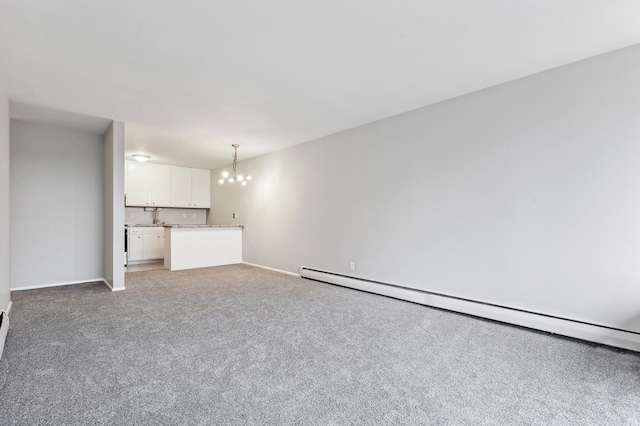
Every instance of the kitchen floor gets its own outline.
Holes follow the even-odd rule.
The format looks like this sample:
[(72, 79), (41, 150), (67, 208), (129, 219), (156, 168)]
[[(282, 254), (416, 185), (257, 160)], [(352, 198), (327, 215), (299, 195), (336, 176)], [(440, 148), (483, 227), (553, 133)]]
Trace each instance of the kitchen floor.
[(163, 261), (161, 262), (149, 263), (141, 264), (129, 265), (125, 267), (125, 272), (131, 272), (146, 271), (153, 270), (164, 269), (164, 263)]

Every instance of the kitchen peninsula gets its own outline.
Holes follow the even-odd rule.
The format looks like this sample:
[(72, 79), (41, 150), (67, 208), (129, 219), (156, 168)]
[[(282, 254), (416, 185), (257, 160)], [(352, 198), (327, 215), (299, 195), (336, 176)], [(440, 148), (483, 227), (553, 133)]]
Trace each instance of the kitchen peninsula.
[(164, 268), (171, 271), (206, 267), (242, 263), (242, 235), (243, 225), (177, 225), (164, 225)]

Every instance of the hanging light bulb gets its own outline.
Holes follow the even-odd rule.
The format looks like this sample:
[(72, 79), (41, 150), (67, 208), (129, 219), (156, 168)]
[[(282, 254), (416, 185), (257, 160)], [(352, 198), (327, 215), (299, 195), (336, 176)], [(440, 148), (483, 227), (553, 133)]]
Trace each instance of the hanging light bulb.
[(229, 183), (236, 182), (236, 180), (241, 182), (243, 186), (247, 185), (248, 181), (252, 180), (252, 177), (249, 175), (237, 173), (237, 148), (240, 146), (237, 144), (232, 144), (232, 147), (234, 147), (234, 153), (232, 156), (233, 160), (232, 167), (232, 172), (230, 173), (226, 171), (221, 172), (222, 178), (218, 182), (223, 185), (226, 178)]

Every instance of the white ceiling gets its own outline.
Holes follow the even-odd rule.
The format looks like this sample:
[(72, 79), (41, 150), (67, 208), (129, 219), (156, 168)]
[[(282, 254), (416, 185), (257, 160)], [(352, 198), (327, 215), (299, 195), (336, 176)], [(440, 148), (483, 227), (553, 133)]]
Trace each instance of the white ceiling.
[(35, 105), (12, 101), (10, 106), (12, 119), (34, 122), (44, 124), (54, 125), (76, 129), (95, 134), (103, 134), (111, 123), (110, 119), (89, 116)]
[(74, 0), (0, 0), (0, 66), (12, 105), (30, 106), (126, 122), (126, 155), (138, 152), (150, 154), (153, 161), (214, 169), (230, 162), (233, 143), (240, 143), (240, 160), (303, 142), (477, 90), (640, 42), (640, 1), (624, 0), (372, 0), (362, 1), (334, 0), (224, 1), (202, 0), (163, 1), (153, 0), (110, 0), (85, 2)]

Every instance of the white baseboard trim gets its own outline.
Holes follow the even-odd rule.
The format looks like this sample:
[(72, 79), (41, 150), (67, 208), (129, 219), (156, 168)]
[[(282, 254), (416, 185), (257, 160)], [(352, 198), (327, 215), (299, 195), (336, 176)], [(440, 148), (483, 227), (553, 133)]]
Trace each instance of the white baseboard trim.
[(5, 311), (8, 315), (10, 312), (13, 304), (12, 301), (9, 301), (8, 305)]
[(1, 320), (0, 329), (0, 360), (2, 357), (6, 337), (8, 333), (9, 325), (9, 317), (7, 311), (2, 311), (0, 314), (0, 322)]
[(137, 261), (128, 261), (126, 266), (125, 267), (128, 265), (140, 265), (156, 263), (160, 263), (164, 261), (164, 259), (162, 258), (160, 259), (141, 260)]
[(112, 290), (110, 291), (122, 291), (126, 289), (125, 287), (113, 288), (109, 283), (108, 287)]
[(112, 285), (105, 279), (102, 279), (102, 282), (106, 285), (109, 290), (114, 291), (121, 291), (126, 289), (124, 287), (120, 288), (116, 288), (114, 289)]
[(37, 289), (53, 287), (71, 285), (86, 283), (91, 282), (105, 282), (104, 278), (100, 277), (101, 278), (93, 278), (75, 281), (55, 283), (43, 284), (21, 287), (11, 288), (10, 291), (17, 291)]
[(113, 287), (112, 286), (106, 279), (102, 279), (102, 281), (106, 286), (106, 287), (110, 289), (109, 290), (113, 291)]
[(391, 297), (416, 303), (471, 315), (566, 336), (640, 352), (640, 334), (633, 332), (591, 324), (520, 310), (514, 308), (497, 306), (481, 302), (432, 293), (426, 291), (352, 277), (330, 272), (301, 267), (301, 277)]
[(279, 269), (269, 267), (257, 264), (246, 262), (243, 261), (242, 263), (247, 265), (264, 269), (276, 272), (297, 277), (300, 277), (300, 274), (287, 271)]

